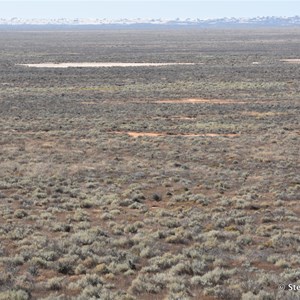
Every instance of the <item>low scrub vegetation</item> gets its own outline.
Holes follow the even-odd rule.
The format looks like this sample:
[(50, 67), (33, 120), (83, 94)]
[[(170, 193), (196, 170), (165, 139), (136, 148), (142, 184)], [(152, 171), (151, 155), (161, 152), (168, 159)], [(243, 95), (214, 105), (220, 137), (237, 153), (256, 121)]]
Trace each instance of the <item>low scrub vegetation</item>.
[[(299, 156), (299, 66), (280, 61), (287, 57), (299, 57), (299, 29), (259, 29), (248, 31), (219, 30), (153, 31), (34, 32), (1, 32), (0, 91), (0, 299), (121, 299), (125, 300), (144, 299), (297, 299), (296, 292), (277, 288), (281, 284), (299, 284), (299, 202), (300, 198)], [(190, 62), (196, 65), (177, 65), (131, 68), (74, 68), (58, 69), (28, 68), (17, 64), (49, 62), (54, 62)]]

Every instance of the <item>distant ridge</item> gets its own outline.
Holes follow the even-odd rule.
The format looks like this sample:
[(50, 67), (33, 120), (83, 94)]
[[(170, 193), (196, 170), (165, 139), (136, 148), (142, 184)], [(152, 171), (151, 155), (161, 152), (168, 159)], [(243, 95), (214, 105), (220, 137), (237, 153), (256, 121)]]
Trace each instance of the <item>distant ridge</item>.
[(0, 18), (0, 26), (15, 26), (19, 25), (38, 26), (42, 25), (55, 26), (99, 26), (108, 27), (112, 26), (136, 27), (146, 27), (161, 26), (166, 27), (170, 26), (191, 27), (201, 27), (205, 28), (214, 27), (283, 27), (300, 26), (300, 16), (286, 17), (264, 16), (265, 17), (241, 18), (234, 18), (202, 19), (180, 19), (178, 18), (173, 20), (159, 19), (118, 19), (114, 20), (104, 19), (89, 19), (85, 18), (79, 19), (69, 19), (65, 18), (55, 19), (26, 19), (16, 18), (6, 19)]

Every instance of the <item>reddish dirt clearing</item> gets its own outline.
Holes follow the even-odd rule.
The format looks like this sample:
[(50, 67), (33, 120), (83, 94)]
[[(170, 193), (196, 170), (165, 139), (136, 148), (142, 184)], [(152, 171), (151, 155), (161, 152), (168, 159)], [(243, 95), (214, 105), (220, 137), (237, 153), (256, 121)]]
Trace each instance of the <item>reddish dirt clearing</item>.
[(220, 136), (227, 137), (234, 137), (240, 135), (238, 134), (222, 134), (212, 133), (200, 134), (188, 133), (184, 134), (176, 133), (175, 134), (162, 132), (139, 132), (119, 131), (114, 131), (110, 133), (121, 134), (126, 134), (132, 137), (148, 136), (149, 137), (168, 136), (173, 136), (192, 137), (216, 137)]

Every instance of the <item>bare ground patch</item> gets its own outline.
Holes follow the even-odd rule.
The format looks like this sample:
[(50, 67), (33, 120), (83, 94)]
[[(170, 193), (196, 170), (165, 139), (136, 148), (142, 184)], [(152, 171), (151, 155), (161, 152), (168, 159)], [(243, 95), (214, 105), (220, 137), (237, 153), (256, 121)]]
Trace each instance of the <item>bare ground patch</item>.
[(114, 131), (110, 133), (121, 134), (126, 134), (132, 137), (136, 137), (145, 136), (149, 137), (168, 136), (173, 136), (192, 137), (216, 137), (220, 136), (227, 137), (232, 137), (239, 136), (239, 134), (231, 133), (233, 134), (228, 134), (208, 133), (204, 134), (184, 133), (176, 133), (156, 132), (139, 132), (121, 131)]
[(180, 120), (194, 120), (195, 118), (196, 117), (182, 116), (175, 116), (171, 117), (171, 119)]
[(96, 102), (92, 101), (88, 101), (86, 102), (79, 102), (83, 105), (93, 105), (98, 104)]
[(25, 64), (18, 64), (16, 65), (22, 66), (40, 68), (70, 68), (74, 67), (86, 68), (113, 67), (141, 67), (156, 66), (160, 66), (181, 65), (194, 65), (194, 63), (133, 63), (111, 62), (93, 62), (71, 63), (52, 63), (47, 63)]
[(296, 64), (300, 64), (300, 59), (281, 59), (280, 61), (288, 63)]
[(196, 98), (193, 98), (189, 99), (178, 99), (180, 100), (173, 99), (155, 101), (155, 103), (165, 103), (169, 104), (176, 103), (174, 104), (189, 103), (201, 103), (220, 104), (244, 104), (247, 102), (243, 101), (230, 100), (222, 99), (208, 99)]

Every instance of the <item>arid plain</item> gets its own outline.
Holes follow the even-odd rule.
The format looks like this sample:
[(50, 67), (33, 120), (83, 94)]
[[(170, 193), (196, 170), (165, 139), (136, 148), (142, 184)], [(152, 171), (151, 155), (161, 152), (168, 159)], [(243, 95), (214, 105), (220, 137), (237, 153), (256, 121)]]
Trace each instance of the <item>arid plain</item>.
[[(300, 166), (299, 162), (300, 114), (300, 28), (236, 30), (198, 29), (164, 30), (46, 30), (0, 31), (0, 299), (124, 299), (164, 299), (173, 300), (198, 299), (289, 300), (300, 299), (300, 291), (290, 291), (289, 284), (300, 286)], [(121, 66), (100, 67), (102, 63), (128, 63)]]

